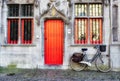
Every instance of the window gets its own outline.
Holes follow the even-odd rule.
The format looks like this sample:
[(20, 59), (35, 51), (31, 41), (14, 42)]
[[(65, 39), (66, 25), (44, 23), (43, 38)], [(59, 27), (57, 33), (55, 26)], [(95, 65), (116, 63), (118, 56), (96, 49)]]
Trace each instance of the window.
[(113, 37), (112, 35), (113, 39), (112, 37), (113, 40), (111, 41), (116, 42), (120, 41), (119, 40), (118, 35), (118, 6), (114, 6), (116, 5), (112, 6), (112, 31)]
[(75, 3), (74, 9), (75, 7), (75, 13), (74, 11), (75, 15), (75, 17), (74, 21), (75, 19), (74, 23), (75, 21), (74, 26), (75, 24), (74, 29), (74, 43), (77, 44), (101, 44), (102, 42), (102, 26), (103, 22), (102, 9), (102, 3)]
[(20, 44), (18, 43), (25, 44), (32, 44), (33, 28), (33, 5), (31, 4), (21, 4), (23, 5), (15, 4), (8, 4), (8, 20), (7, 18), (8, 24), (8, 44)]

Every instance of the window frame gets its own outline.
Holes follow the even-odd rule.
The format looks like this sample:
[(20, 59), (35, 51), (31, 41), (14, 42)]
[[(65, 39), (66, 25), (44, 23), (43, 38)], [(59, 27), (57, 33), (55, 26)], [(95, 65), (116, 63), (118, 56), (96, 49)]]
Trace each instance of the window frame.
[[(104, 3), (99, 1), (97, 2), (92, 2), (86, 1), (88, 2), (74, 2), (73, 5), (73, 15), (72, 20), (74, 21), (72, 27), (72, 37), (73, 35), (72, 40), (72, 45), (97, 45), (95, 44), (91, 44), (90, 41), (90, 25), (87, 29), (89, 30), (87, 30), (88, 34), (87, 32), (88, 39), (87, 37), (87, 43), (83, 44), (75, 43), (75, 19), (78, 19), (76, 18), (81, 19), (79, 18), (83, 19), (81, 18), (89, 20), (87, 21), (88, 23), (89, 26), (90, 24), (90, 19), (94, 19), (94, 18), (98, 19), (101, 18), (102, 20), (102, 43), (99, 44), (103, 44), (104, 43), (103, 38), (103, 31), (104, 17)], [(89, 7), (88, 8), (89, 4), (101, 4), (102, 6), (102, 16), (90, 16), (89, 13), (89, 9), (88, 11)], [(87, 4), (87, 16), (75, 16), (76, 12), (75, 14), (75, 5), (78, 4)]]
[[(118, 15), (119, 17), (119, 10), (118, 5), (114, 4), (115, 2), (116, 4), (116, 0), (114, 2), (113, 0), (113, 5), (111, 7), (112, 10), (111, 11), (112, 15), (111, 13), (112, 22), (111, 27), (112, 25), (111, 30), (111, 41), (112, 45), (120, 45), (120, 40), (119, 33), (120, 35), (119, 29), (120, 31), (119, 24), (119, 20)], [(115, 13), (114, 14), (114, 12), (115, 12)], [(115, 19), (117, 20), (114, 20)]]
[[(33, 41), (33, 35), (34, 35), (34, 4), (7, 4), (7, 7), (8, 5), (18, 5), (19, 6), (19, 13), (18, 13), (18, 16), (9, 16), (9, 12), (8, 12), (8, 15), (7, 15), (7, 22), (8, 22), (8, 20), (12, 20), (12, 19), (18, 19), (18, 43), (17, 44), (14, 44), (14, 43), (8, 43), (8, 41), (7, 42), (8, 45), (32, 45), (35, 42)], [(33, 34), (31, 35), (31, 41), (32, 41), (32, 43), (28, 43), (28, 44), (22, 43), (22, 38), (24, 38), (22, 36), (23, 33), (22, 33), (23, 32), (22, 29), (24, 28), (22, 27), (22, 20), (25, 20), (25, 19), (31, 20), (32, 22), (31, 28), (32, 28), (31, 33)], [(21, 7), (22, 5), (32, 5), (32, 15), (31, 16), (22, 16), (22, 13), (21, 13), (22, 7)], [(9, 33), (10, 32), (10, 30), (7, 30), (7, 33)], [(8, 39), (8, 35), (7, 35), (7, 40), (10, 40), (10, 39)], [(10, 28), (7, 26), (7, 28)], [(9, 6), (8, 9), (9, 9)], [(9, 11), (9, 10), (8, 11)]]

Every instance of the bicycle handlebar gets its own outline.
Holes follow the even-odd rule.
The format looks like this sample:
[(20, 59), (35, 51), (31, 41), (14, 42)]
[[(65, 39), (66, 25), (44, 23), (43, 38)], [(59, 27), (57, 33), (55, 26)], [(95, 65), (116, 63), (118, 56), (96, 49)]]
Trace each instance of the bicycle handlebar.
[(99, 50), (100, 45), (97, 45), (93, 47), (96, 49), (98, 48)]

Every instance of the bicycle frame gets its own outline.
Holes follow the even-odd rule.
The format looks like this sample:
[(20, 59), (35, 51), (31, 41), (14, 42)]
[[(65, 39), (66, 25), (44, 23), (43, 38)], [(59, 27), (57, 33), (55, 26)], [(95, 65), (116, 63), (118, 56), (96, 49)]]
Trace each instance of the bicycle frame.
[[(97, 51), (92, 58), (93, 59), (88, 59), (86, 52), (83, 52), (84, 56), (85, 54), (84, 59), (85, 61), (89, 61), (91, 63), (97, 59), (99, 57), (100, 59), (101, 53), (99, 49), (99, 47), (95, 48), (97, 49)], [(101, 61), (102, 61), (102, 60), (101, 59)]]
[(101, 56), (101, 54), (99, 50), (97, 53), (96, 51), (96, 53), (93, 57), (90, 62), (91, 63), (99, 57)]
[[(82, 61), (75, 63), (77, 62), (74, 62), (71, 58), (70, 63), (70, 65), (73, 70), (78, 71), (84, 70), (85, 68), (89, 66), (89, 67), (92, 66), (92, 62), (95, 62), (95, 66), (99, 71), (103, 72), (107, 72), (111, 70), (112, 69), (112, 61), (109, 65), (109, 58), (105, 56), (106, 57), (102, 56), (102, 52), (103, 52), (107, 49), (103, 47), (102, 49), (102, 46), (98, 45), (95, 46), (96, 52), (93, 56), (92, 59), (88, 59), (86, 51), (87, 51), (87, 48), (83, 48), (81, 49), (83, 53), (84, 56)], [(111, 67), (109, 66), (110, 64), (111, 66)]]

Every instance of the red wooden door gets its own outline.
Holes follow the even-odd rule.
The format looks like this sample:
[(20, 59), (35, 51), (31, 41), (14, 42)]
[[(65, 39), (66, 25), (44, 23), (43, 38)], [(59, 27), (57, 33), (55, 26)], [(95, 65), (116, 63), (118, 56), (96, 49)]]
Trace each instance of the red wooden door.
[(63, 62), (63, 51), (64, 45), (63, 47), (64, 39), (64, 24), (62, 20), (56, 19), (58, 20), (46, 20), (44, 26), (45, 24), (44, 31), (45, 31), (44, 34), (44, 44), (45, 52), (44, 50), (45, 55), (44, 60), (45, 58), (45, 64), (50, 65), (61, 65)]

